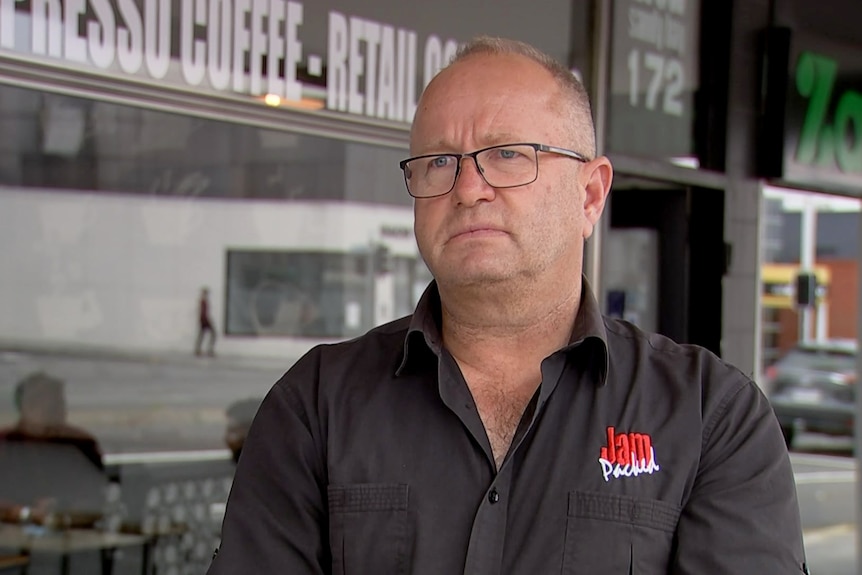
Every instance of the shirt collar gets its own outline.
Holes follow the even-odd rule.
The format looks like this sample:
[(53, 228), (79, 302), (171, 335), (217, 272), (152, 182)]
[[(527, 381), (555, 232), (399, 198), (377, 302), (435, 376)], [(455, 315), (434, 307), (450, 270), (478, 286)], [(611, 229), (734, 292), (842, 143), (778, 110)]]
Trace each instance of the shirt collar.
[[(582, 278), (581, 300), (569, 342), (561, 351), (571, 358), (578, 356), (588, 359), (590, 367), (595, 370), (597, 385), (604, 385), (607, 380), (609, 361), (606, 326), (598, 304), (587, 278)], [(400, 376), (411, 362), (430, 351), (439, 358), (442, 350), (441, 319), (441, 303), (436, 281), (432, 281), (422, 295), (412, 316), (404, 342), (403, 358), (395, 374)]]

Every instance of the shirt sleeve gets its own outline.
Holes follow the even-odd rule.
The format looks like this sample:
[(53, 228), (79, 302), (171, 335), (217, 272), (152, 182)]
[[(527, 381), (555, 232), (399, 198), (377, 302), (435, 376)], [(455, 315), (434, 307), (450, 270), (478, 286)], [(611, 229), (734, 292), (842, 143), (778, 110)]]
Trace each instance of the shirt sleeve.
[(795, 484), (789, 456), (778, 425), (767, 399), (754, 383), (746, 378), (737, 383), (722, 399), (704, 422), (702, 456), (691, 494), (683, 509), (677, 529), (677, 548), (670, 574), (675, 575), (726, 575), (742, 573), (806, 573), (801, 524)]
[(243, 447), (228, 500), (222, 528), (221, 545), (208, 571), (208, 575), (235, 575), (239, 573), (309, 575), (323, 574), (328, 563), (328, 541), (323, 449), (315, 438), (316, 420), (309, 415), (314, 411), (298, 390), (316, 388), (317, 370), (311, 360), (301, 361), (273, 387), (260, 406)]

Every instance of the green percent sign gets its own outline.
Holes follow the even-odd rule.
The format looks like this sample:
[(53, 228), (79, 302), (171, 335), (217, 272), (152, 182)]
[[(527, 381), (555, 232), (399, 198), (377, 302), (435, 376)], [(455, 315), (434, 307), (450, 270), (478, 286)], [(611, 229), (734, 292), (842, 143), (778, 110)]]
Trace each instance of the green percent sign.
[[(834, 87), (839, 65), (834, 59), (810, 52), (804, 52), (799, 58), (796, 69), (796, 86), (799, 94), (809, 100), (796, 153), (797, 162), (810, 165), (836, 166), (845, 173), (862, 174), (862, 94), (854, 90), (847, 90), (833, 98)], [(830, 105), (837, 99), (831, 126), (827, 121)]]

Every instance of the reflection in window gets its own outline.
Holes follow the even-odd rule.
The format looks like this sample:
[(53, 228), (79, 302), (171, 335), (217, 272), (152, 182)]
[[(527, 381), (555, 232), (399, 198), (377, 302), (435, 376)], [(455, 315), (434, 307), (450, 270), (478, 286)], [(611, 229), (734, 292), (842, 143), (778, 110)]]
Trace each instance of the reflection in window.
[(297, 200), (342, 200), (409, 206), (411, 202), (404, 189), (396, 163), (405, 155), (404, 151), (236, 124), (0, 85), (0, 123), (4, 137), (0, 147), (0, 185), (203, 198), (243, 198)]
[[(766, 370), (800, 341), (818, 341), (856, 337), (856, 298), (855, 279), (858, 274), (858, 240), (859, 200), (769, 187), (764, 192), (764, 207), (761, 278), (762, 348), (762, 368)], [(797, 277), (806, 271), (817, 277), (814, 306), (800, 306), (797, 301)]]
[[(0, 292), (0, 430), (0, 516), (4, 529), (66, 537), (53, 527), (84, 527), (146, 546), (145, 553), (118, 553), (114, 573), (140, 573), (145, 561), (159, 572), (203, 572), (213, 552), (233, 470), (226, 437), (230, 428), (227, 405), (250, 397), (258, 401), (301, 354), (317, 342), (356, 336), (381, 323), (409, 314), (431, 278), (416, 250), (412, 232), (412, 204), (397, 166), (406, 150), (260, 128), (0, 85), (0, 233), (5, 241), (0, 260)], [(17, 430), (30, 404), (15, 395), (16, 384), (36, 372), (63, 378), (67, 401), (63, 403), (64, 425), (39, 444)], [(214, 356), (194, 354), (199, 318), (199, 293), (207, 287), (210, 312), (219, 337)], [(71, 430), (86, 430), (104, 456), (104, 470), (89, 463), (83, 452), (56, 436)], [(75, 572), (98, 573), (98, 552), (74, 556)], [(160, 453), (204, 450), (204, 457), (181, 461)]]
[(337, 338), (355, 336), (382, 322), (409, 314), (415, 305), (417, 296), (430, 280), (426, 268), (414, 258), (395, 257), (379, 246), (372, 249), (351, 253), (251, 251), (230, 250), (227, 257), (227, 331), (228, 335), (285, 336), (320, 338)]
[[(118, 553), (114, 573), (141, 573), (144, 559), (159, 572), (203, 572), (214, 549), (234, 466), (226, 450), (227, 405), (236, 400), (261, 397), (295, 360), (317, 341), (355, 336), (382, 322), (408, 314), (431, 277), (417, 255), (411, 231), (411, 203), (397, 165), (406, 150), (260, 128), (0, 85), (0, 231), (5, 249), (0, 251), (0, 282), (0, 519), (5, 533), (41, 533), (74, 548), (60, 527), (82, 527), (128, 539), (135, 548), (147, 543), (145, 553)], [(34, 372), (62, 378), (67, 399), (53, 402), (56, 420), (45, 437), (36, 437), (20, 424), (31, 410), (31, 401), (14, 390)], [(206, 286), (219, 344), (214, 357), (193, 354), (199, 315), (198, 296)], [(100, 555), (91, 548), (71, 559), (75, 572), (98, 573)], [(161, 456), (162, 451), (206, 450), (205, 458), (179, 461)], [(79, 446), (97, 444), (105, 465), (93, 466)]]

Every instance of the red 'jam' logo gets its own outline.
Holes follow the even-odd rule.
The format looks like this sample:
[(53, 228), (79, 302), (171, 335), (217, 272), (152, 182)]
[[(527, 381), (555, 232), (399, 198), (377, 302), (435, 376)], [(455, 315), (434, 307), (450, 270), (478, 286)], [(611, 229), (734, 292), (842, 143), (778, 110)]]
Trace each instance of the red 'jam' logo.
[(604, 481), (609, 481), (611, 477), (615, 478), (637, 476), (643, 474), (651, 474), (661, 469), (655, 458), (655, 454), (650, 436), (646, 434), (633, 432), (617, 434), (614, 427), (607, 427), (607, 446), (602, 447), (599, 462), (601, 464)]

